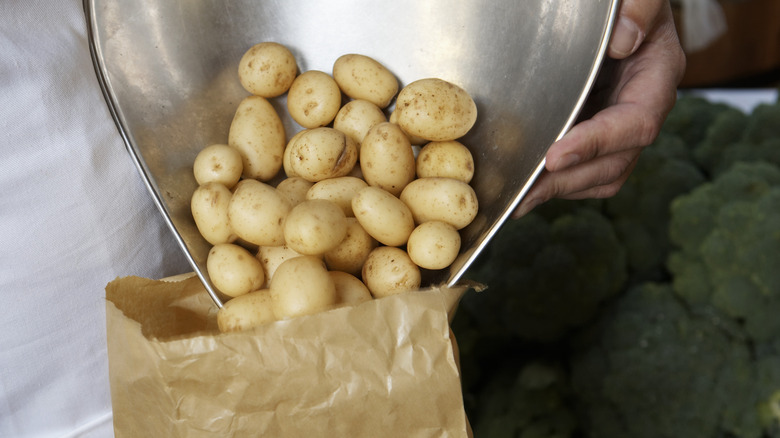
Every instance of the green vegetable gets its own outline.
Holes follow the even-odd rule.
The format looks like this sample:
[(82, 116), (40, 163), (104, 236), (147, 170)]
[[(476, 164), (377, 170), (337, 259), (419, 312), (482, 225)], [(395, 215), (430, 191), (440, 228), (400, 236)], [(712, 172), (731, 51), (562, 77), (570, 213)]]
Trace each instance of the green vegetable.
[(627, 276), (625, 251), (617, 237), (610, 221), (594, 209), (582, 207), (548, 221), (540, 212), (534, 212), (518, 220), (507, 223), (494, 238), (482, 259), (468, 274), (469, 278), (487, 284), (489, 289), (481, 293), (464, 297), (461, 306), (472, 315), (484, 330), (503, 331), (529, 341), (548, 342), (558, 339), (571, 329), (590, 321), (595, 315), (601, 302), (622, 290)]

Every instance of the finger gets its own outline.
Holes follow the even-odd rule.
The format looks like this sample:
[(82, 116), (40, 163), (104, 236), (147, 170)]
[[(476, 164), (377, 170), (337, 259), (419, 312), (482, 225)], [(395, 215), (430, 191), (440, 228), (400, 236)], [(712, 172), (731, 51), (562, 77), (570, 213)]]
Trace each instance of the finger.
[(578, 166), (557, 172), (543, 172), (526, 195), (514, 212), (512, 216), (516, 218), (526, 214), (537, 206), (554, 198), (569, 199), (607, 198), (615, 195), (626, 181), (635, 167), (641, 152), (641, 148), (635, 148), (595, 159)]
[(608, 55), (615, 59), (623, 59), (633, 54), (651, 32), (665, 8), (669, 7), (669, 0), (623, 0), (621, 4), (608, 48)]

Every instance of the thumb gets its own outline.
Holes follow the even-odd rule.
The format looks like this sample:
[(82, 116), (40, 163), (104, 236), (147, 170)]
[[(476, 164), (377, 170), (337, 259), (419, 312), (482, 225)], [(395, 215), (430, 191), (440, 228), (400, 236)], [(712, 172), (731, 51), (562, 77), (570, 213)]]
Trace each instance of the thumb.
[(663, 15), (662, 11), (670, 6), (668, 0), (623, 0), (621, 4), (608, 48), (608, 55), (615, 59), (623, 59), (633, 54), (643, 42), (646, 36), (656, 24), (658, 18)]

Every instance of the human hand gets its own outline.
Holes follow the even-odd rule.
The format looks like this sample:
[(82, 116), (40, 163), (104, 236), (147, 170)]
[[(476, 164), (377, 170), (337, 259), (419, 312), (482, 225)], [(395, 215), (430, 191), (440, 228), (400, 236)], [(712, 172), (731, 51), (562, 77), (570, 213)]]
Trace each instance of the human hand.
[(676, 92), (685, 70), (686, 59), (679, 41), (669, 0), (623, 0), (608, 48), (608, 56), (614, 61), (614, 79), (605, 97), (606, 106), (590, 118), (579, 122), (559, 140), (550, 147), (546, 156), (545, 169), (514, 212), (513, 218), (521, 217), (537, 206), (553, 198), (574, 199), (603, 198), (614, 196), (632, 172), (643, 148), (653, 142), (659, 133), (665, 119), (676, 100)]

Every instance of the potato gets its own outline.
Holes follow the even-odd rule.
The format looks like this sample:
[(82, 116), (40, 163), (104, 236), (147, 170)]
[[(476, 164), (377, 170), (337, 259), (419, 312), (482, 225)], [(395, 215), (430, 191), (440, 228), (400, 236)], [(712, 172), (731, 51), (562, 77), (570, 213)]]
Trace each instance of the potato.
[(273, 311), (277, 318), (284, 319), (316, 313), (333, 307), (337, 299), (335, 283), (321, 259), (311, 256), (302, 256), (287, 260), (278, 267), (270, 284), (270, 289)]
[(390, 246), (400, 246), (404, 245), (415, 226), (413, 216), (409, 207), (400, 200), (388, 192), (378, 187), (368, 186), (358, 192), (352, 201), (352, 207), (356, 218), (365, 231), (380, 243)]
[(405, 186), (415, 178), (415, 161), (414, 152), (408, 139), (397, 125), (388, 122), (384, 122), (376, 125), (370, 129), (364, 138), (361, 146), (360, 161), (360, 166), (364, 179), (369, 185), (379, 187), (389, 192), (395, 196), (399, 195)]
[(209, 182), (216, 182), (225, 186), (229, 189), (235, 186), (241, 176), (243, 171), (243, 167), (241, 155), (238, 150), (225, 144), (213, 144), (206, 147), (199, 152), (194, 160), (193, 169), (193, 173), (197, 183), (203, 185)]
[(346, 103), (338, 112), (333, 122), (333, 128), (342, 132), (354, 140), (359, 149), (364, 137), (370, 128), (379, 123), (386, 122), (387, 118), (382, 110), (374, 104), (366, 100), (358, 99)]
[(416, 170), (417, 176), (421, 178), (428, 177), (447, 177), (457, 179), (466, 183), (470, 182), (474, 174), (474, 163), (472, 154), (466, 146), (456, 140), (451, 141), (439, 142), (435, 141), (427, 144), (420, 150), (416, 160)]
[(269, 101), (259, 96), (248, 96), (240, 102), (230, 126), (228, 136), (228, 144), (238, 150), (242, 157), (243, 174), (244, 178), (252, 178), (262, 181), (268, 181), (277, 175), (282, 166), (282, 162), (286, 140), (284, 126), (276, 111)]
[(412, 261), (420, 267), (432, 270), (444, 269), (452, 264), (459, 252), (461, 244), (461, 238), (459, 232), (450, 224), (439, 221), (428, 221), (417, 226), (410, 236), (407, 243), (407, 251)]
[(259, 261), (246, 249), (238, 245), (230, 243), (221, 243), (213, 246), (208, 253), (206, 266), (208, 274), (215, 288), (226, 295), (236, 297), (262, 288), (265, 280), (263, 267)]
[(339, 245), (323, 254), (324, 260), (328, 269), (336, 271), (343, 271), (356, 276), (360, 274), (363, 265), (370, 252), (378, 246), (377, 240), (370, 236), (354, 217), (347, 217), (347, 231), (345, 236)]
[(346, 237), (347, 227), (347, 220), (341, 208), (332, 201), (316, 199), (302, 202), (292, 209), (287, 216), (284, 226), (284, 236), (286, 244), (295, 251), (307, 255), (320, 255), (336, 247)]
[(421, 282), (421, 273), (419, 267), (413, 263), (407, 252), (400, 248), (388, 246), (379, 246), (370, 253), (362, 270), (362, 278), (374, 298), (378, 298), (419, 289)]
[(210, 182), (198, 187), (193, 193), (191, 200), (191, 210), (194, 221), (202, 237), (211, 244), (228, 243), (235, 241), (237, 237), (230, 225), (228, 211), (232, 193), (226, 186), (216, 182)]
[(230, 225), (236, 235), (241, 239), (252, 244), (260, 246), (276, 246), (284, 244), (284, 225), (285, 219), (291, 208), (288, 200), (273, 187), (265, 183), (251, 179), (245, 179), (238, 183), (231, 198), (228, 210)]
[(332, 122), (341, 107), (341, 91), (335, 80), (329, 74), (315, 70), (310, 70), (299, 75), (293, 82), (287, 94), (287, 104), (288, 112), (295, 122), (305, 128), (314, 128), (328, 125)]
[(336, 305), (355, 305), (372, 299), (370, 292), (364, 283), (355, 276), (345, 272), (337, 271), (328, 271), (334, 282), (336, 290)]
[(427, 178), (419, 178), (408, 184), (400, 196), (400, 200), (406, 204), (412, 213), (416, 224), (434, 220), (442, 221), (450, 224), (459, 230), (471, 223), (477, 215), (478, 209), (478, 202), (476, 194), (471, 186), (461, 181), (452, 178), (431, 177)]
[(276, 187), (277, 191), (287, 199), (292, 207), (306, 200), (308, 192), (314, 184), (306, 179), (299, 177), (289, 177), (279, 182)]
[(277, 319), (273, 311), (272, 303), (269, 289), (263, 289), (254, 291), (235, 297), (224, 303), (217, 313), (217, 320), (218, 328), (222, 333), (246, 330), (275, 321)]
[(365, 181), (357, 177), (348, 176), (340, 177), (326, 179), (313, 184), (306, 194), (306, 199), (323, 199), (331, 201), (340, 206), (347, 217), (355, 217), (352, 208), (352, 199), (360, 190), (368, 185)]
[(282, 245), (278, 246), (260, 246), (257, 251), (256, 257), (261, 263), (264, 270), (266, 285), (269, 284), (276, 270), (280, 264), (289, 259), (304, 255), (294, 250), (287, 245)]
[(246, 51), (240, 60), (238, 70), (239, 80), (245, 90), (252, 94), (268, 98), (278, 97), (288, 91), (299, 70), (294, 56), (289, 49), (282, 45), (274, 42), (263, 42), (256, 44)]
[(307, 130), (302, 130), (293, 135), (287, 143), (283, 156), (283, 168), (284, 172), (287, 177), (293, 177), (298, 176), (292, 168), (290, 159), (293, 148), (291, 147), (297, 140)]
[(412, 136), (419, 137), (432, 141), (444, 141), (455, 140), (463, 136), (473, 127), (477, 117), (477, 108), (475, 102), (465, 90), (452, 83), (436, 78), (427, 78), (412, 82), (400, 91), (396, 100), (397, 122), (405, 132)]
[[(402, 129), (404, 128), (399, 125), (401, 129), (410, 141), (411, 145), (416, 146), (422, 146), (430, 141), (420, 137), (411, 135), (407, 132)], [(399, 111), (393, 111), (390, 115), (388, 119), (389, 122), (398, 125), (398, 117)]]
[(325, 179), (344, 176), (350, 172), (357, 162), (357, 147), (353, 140), (340, 131), (327, 127), (321, 127), (304, 131), (290, 146), (290, 166), (294, 174), (313, 182), (317, 182)]
[(362, 99), (373, 103), (380, 108), (384, 108), (388, 106), (398, 91), (398, 82), (394, 75), (385, 67), (374, 59), (364, 55), (354, 54), (347, 54), (339, 57), (335, 62), (333, 68), (333, 77), (344, 94), (353, 99)]

